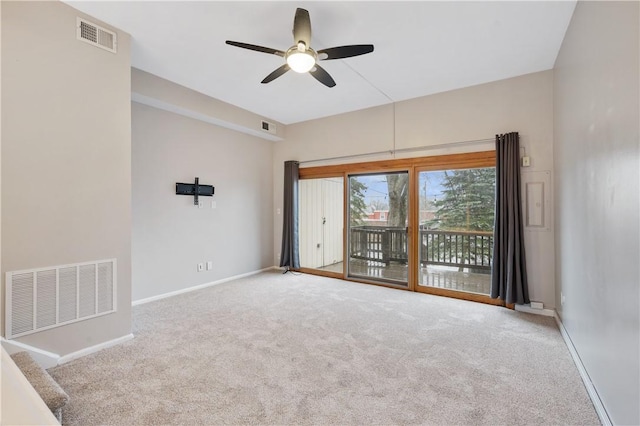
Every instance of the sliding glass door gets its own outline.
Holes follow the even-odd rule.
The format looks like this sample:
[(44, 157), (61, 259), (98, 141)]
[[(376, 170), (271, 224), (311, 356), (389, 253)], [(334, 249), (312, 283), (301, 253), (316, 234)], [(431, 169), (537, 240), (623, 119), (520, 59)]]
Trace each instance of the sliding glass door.
[(418, 285), (420, 286), (488, 295), (490, 291), (495, 197), (495, 167), (480, 168), (426, 171), (418, 171), (419, 199), (418, 264)]
[(407, 287), (409, 278), (408, 264), (409, 260), (408, 228), (409, 220), (409, 174), (406, 170), (400, 172), (357, 174), (349, 175), (348, 195), (349, 199), (348, 218), (348, 277)]
[(422, 292), (496, 304), (503, 302), (490, 298), (495, 194), (495, 151), (484, 151), (470, 153), (313, 167), (300, 169), (300, 242), (301, 264), (307, 272)]

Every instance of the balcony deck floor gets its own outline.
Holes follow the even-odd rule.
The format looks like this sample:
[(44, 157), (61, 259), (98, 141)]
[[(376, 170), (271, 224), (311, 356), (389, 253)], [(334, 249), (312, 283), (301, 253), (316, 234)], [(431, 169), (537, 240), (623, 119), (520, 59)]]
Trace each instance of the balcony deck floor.
[[(455, 268), (436, 266), (420, 267), (419, 278), (419, 285), (488, 295), (490, 293), (491, 281), (491, 274), (485, 274), (459, 271)], [(408, 269), (407, 265), (392, 263), (386, 267), (383, 263), (362, 260), (357, 260), (351, 259), (350, 274), (375, 279), (382, 279), (406, 282), (408, 274)], [(315, 269), (341, 273), (343, 272), (343, 261), (338, 263)]]

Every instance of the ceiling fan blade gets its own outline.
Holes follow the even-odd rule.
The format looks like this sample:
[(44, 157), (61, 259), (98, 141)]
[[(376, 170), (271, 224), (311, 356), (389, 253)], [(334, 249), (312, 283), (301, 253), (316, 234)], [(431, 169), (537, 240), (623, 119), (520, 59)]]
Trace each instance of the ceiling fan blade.
[[(317, 52), (319, 60), (324, 60), (339, 59), (357, 56), (373, 52), (374, 46), (370, 44), (364, 44), (360, 45), (351, 45), (335, 47), (320, 50)], [(327, 55), (327, 58), (322, 56)]]
[(285, 64), (275, 70), (262, 80), (261, 83), (264, 84), (271, 82), (285, 73), (290, 70), (289, 65), (285, 63)]
[(283, 51), (271, 48), (250, 44), (239, 42), (227, 40), (226, 44), (246, 49), (265, 53), (270, 54), (274, 54), (279, 56), (284, 57), (285, 53)]
[(297, 8), (295, 14), (293, 30), (294, 42), (296, 44), (300, 42), (304, 42), (306, 47), (310, 47), (311, 39), (311, 25), (309, 13), (306, 9)]
[(328, 87), (334, 87), (336, 84), (332, 77), (321, 67), (317, 63), (313, 69), (309, 72), (314, 78), (323, 84)]

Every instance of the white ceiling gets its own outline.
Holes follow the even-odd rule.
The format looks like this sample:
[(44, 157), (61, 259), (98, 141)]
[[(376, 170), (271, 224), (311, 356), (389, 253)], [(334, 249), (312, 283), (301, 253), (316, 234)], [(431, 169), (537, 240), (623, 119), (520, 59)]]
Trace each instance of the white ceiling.
[[(67, 1), (74, 7), (132, 35), (132, 66), (271, 119), (288, 124), (498, 80), (552, 68), (575, 6), (576, 1), (496, 1), (322, 2), (114, 1)], [(260, 84), (262, 79), (284, 62), (281, 57), (225, 45), (227, 39), (285, 50), (293, 44), (291, 31), (296, 7), (306, 8), (310, 13), (313, 34), (311, 48), (318, 49), (349, 44), (374, 44), (375, 52), (363, 56), (320, 63), (338, 83), (333, 89), (325, 87), (308, 74), (287, 73), (269, 84)]]

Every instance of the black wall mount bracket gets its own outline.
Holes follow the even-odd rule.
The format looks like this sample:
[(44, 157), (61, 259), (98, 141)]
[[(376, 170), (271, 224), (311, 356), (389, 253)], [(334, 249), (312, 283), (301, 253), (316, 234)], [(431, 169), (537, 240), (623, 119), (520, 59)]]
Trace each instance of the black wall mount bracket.
[(176, 195), (188, 195), (194, 197), (194, 205), (199, 205), (198, 196), (214, 196), (214, 187), (211, 185), (203, 185), (199, 184), (199, 178), (195, 176), (195, 181), (193, 184), (181, 183), (176, 183)]

